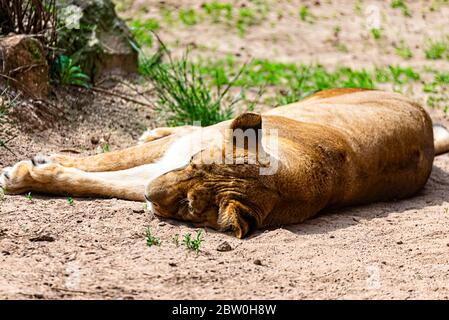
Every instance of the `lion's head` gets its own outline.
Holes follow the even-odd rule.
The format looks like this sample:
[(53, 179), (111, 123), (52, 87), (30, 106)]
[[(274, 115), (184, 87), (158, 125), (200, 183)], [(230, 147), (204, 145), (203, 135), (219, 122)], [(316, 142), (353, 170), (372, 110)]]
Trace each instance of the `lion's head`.
[[(263, 220), (273, 208), (278, 198), (271, 176), (260, 175), (260, 167), (264, 165), (260, 150), (261, 146), (261, 138), (256, 135), (256, 142), (253, 146), (246, 140), (240, 147), (233, 142), (233, 147), (230, 155), (225, 152), (225, 142), (220, 146), (210, 146), (195, 154), (185, 167), (166, 173), (156, 178), (147, 186), (145, 196), (152, 206), (152, 210), (156, 216), (192, 222), (199, 225), (208, 226), (222, 231), (232, 230), (238, 238), (242, 238), (250, 232), (263, 224)], [(262, 116), (251, 113), (246, 113), (235, 119), (231, 124), (230, 128), (233, 133), (237, 129), (242, 129), (245, 133), (249, 129), (261, 129)], [(222, 160), (217, 162), (217, 155)]]

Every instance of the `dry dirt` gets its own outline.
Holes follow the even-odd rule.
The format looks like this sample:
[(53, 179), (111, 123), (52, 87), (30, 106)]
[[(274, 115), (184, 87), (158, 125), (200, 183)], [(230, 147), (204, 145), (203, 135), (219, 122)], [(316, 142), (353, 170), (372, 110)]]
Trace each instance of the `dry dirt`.
[[(69, 205), (66, 198), (33, 194), (32, 201), (22, 196), (7, 196), (0, 203), (0, 299), (75, 299), (202, 299), (434, 299), (448, 299), (449, 292), (449, 155), (436, 158), (432, 174), (426, 187), (416, 197), (396, 202), (380, 203), (325, 213), (305, 223), (272, 230), (262, 230), (243, 240), (209, 230), (204, 233), (204, 242), (198, 255), (174, 244), (173, 235), (196, 232), (191, 226), (169, 221), (151, 220), (142, 203), (110, 199), (74, 199), (74, 205)], [(354, 1), (317, 1), (307, 1), (317, 20), (313, 25), (297, 20), (298, 1), (272, 4), (270, 19), (275, 21), (252, 27), (243, 38), (226, 29), (204, 23), (189, 29), (180, 26), (161, 31), (169, 39), (178, 39), (181, 45), (194, 41), (218, 55), (245, 52), (251, 56), (290, 61), (318, 61), (329, 67), (340, 65), (362, 67), (392, 63), (415, 66), (428, 66), (449, 70), (448, 60), (428, 61), (423, 57), (422, 46), (428, 35), (441, 34), (449, 16), (449, 6), (424, 14), (426, 3), (417, 1), (410, 5), (413, 17), (404, 19), (398, 10), (388, 9), (388, 2), (374, 2), (383, 12), (385, 38), (381, 44), (372, 42), (363, 26), (363, 16), (354, 13)], [(151, 111), (143, 107), (108, 96), (75, 91), (59, 93), (58, 101), (64, 101), (65, 116), (55, 120), (53, 128), (42, 131), (30, 130), (22, 125), (4, 126), (1, 133), (16, 136), (8, 145), (16, 155), (0, 148), (0, 168), (40, 152), (49, 153), (70, 149), (79, 151), (83, 155), (101, 152), (95, 140), (108, 140), (112, 150), (132, 145), (145, 127), (154, 125)], [(405, 62), (392, 53), (392, 42), (404, 38), (417, 52), (412, 60)], [(341, 38), (351, 52), (345, 53), (336, 51), (329, 38), (335, 25), (342, 27)], [(161, 246), (146, 247), (143, 231), (147, 225), (163, 241)], [(135, 1), (135, 5), (122, 13), (126, 18), (139, 10), (138, 5), (156, 9), (157, 1)], [(231, 251), (221, 252), (216, 249), (225, 240), (233, 247)], [(430, 110), (434, 118), (447, 124), (442, 112)], [(420, 92), (409, 92), (419, 100)], [(199, 6), (200, 1), (185, 1)], [(279, 19), (274, 15), (284, 13), (284, 18)]]

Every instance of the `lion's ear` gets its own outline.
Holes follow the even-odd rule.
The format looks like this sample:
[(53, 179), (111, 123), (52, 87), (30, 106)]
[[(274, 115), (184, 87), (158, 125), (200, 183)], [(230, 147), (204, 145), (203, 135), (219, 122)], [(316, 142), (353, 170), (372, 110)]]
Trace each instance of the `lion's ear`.
[(226, 155), (228, 157), (232, 157), (232, 159), (244, 159), (240, 161), (246, 162), (246, 157), (254, 157), (261, 162), (265, 162), (267, 156), (262, 146), (262, 115), (255, 113), (248, 112), (242, 114), (234, 119), (231, 123), (225, 137), (225, 141), (227, 146), (226, 150), (233, 150), (233, 152)]
[(257, 217), (252, 211), (249, 207), (243, 205), (239, 202), (235, 201), (230, 201), (220, 206), (218, 217), (218, 224), (222, 230), (227, 230), (231, 229), (234, 233), (236, 237), (240, 239), (244, 237), (252, 231), (257, 228), (258, 224)]
[(244, 131), (248, 129), (252, 129), (256, 131), (261, 130), (262, 128), (262, 116), (257, 113), (247, 112), (240, 115), (233, 120), (230, 126), (230, 130), (241, 129)]

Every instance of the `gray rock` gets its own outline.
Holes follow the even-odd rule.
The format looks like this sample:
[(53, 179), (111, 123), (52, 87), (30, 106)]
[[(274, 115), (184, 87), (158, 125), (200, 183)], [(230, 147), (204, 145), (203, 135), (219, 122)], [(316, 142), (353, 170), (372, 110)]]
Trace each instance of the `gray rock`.
[(117, 15), (115, 11), (114, 4), (109, 0), (57, 0), (57, 5), (60, 23), (62, 26), (58, 36), (58, 47), (64, 49), (66, 55), (71, 56), (75, 63), (81, 66), (82, 70), (91, 77), (94, 82), (109, 76), (123, 76), (137, 72), (138, 60), (138, 52), (133, 45), (134, 41), (130, 32), (126, 25)]

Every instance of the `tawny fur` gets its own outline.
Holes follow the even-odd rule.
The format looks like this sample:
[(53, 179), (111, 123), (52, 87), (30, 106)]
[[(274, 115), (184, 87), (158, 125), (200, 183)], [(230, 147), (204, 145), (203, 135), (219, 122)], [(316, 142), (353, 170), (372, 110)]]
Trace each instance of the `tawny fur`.
[[(449, 151), (449, 134), (443, 130), (438, 131), (442, 138), (434, 142), (431, 119), (421, 106), (399, 94), (358, 89), (333, 89), (320, 92), (300, 102), (277, 108), (260, 115), (250, 113), (244, 114), (231, 121), (227, 121), (202, 129), (189, 126), (174, 128), (159, 128), (145, 134), (140, 145), (123, 150), (84, 158), (72, 158), (60, 155), (20, 162), (11, 168), (6, 168), (0, 178), (0, 184), (9, 194), (32, 191), (79, 196), (100, 196), (142, 201), (146, 198), (157, 216), (183, 220), (222, 230), (233, 230), (237, 237), (243, 237), (256, 228), (301, 222), (326, 208), (366, 203), (374, 201), (404, 198), (413, 195), (424, 186), (430, 174), (435, 154)], [(223, 146), (216, 137), (225, 137), (229, 129), (263, 128), (263, 133), (277, 130), (279, 143), (276, 157), (279, 166), (273, 175), (260, 175), (259, 169), (265, 165), (260, 161), (254, 164), (208, 164), (207, 159), (223, 153)], [(268, 135), (263, 137), (258, 147), (271, 157), (273, 152), (263, 144)], [(197, 139), (200, 134), (204, 144), (194, 147), (187, 147), (188, 142)], [(242, 156), (246, 159), (253, 155), (245, 149)]]

